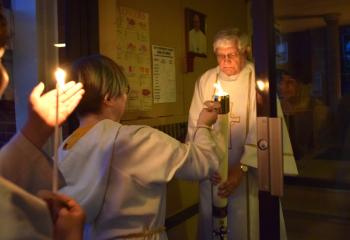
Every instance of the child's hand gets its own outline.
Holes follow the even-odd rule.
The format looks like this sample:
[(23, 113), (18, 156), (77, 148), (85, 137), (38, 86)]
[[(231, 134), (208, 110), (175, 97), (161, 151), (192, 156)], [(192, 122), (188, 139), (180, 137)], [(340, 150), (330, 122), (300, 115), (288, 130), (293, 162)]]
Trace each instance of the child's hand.
[(198, 121), (197, 122), (197, 126), (204, 125), (209, 127), (216, 122), (218, 113), (218, 111), (220, 108), (220, 103), (218, 102), (211, 101), (207, 101), (203, 104), (207, 107), (205, 108), (203, 108), (199, 115)]

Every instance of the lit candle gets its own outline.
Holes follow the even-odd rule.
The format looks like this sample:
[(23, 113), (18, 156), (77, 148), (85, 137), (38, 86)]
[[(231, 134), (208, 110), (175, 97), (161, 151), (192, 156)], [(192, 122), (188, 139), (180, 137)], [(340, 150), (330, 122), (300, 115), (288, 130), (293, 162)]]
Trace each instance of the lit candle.
[[(224, 91), (219, 81), (214, 84), (216, 90), (214, 96), (213, 95), (214, 101), (220, 102), (221, 108), (219, 112), (217, 122), (213, 125), (213, 130), (216, 134), (215, 135), (216, 140), (218, 149), (222, 158), (220, 162), (218, 172), (221, 177), (221, 182), (225, 182), (227, 180), (228, 170), (228, 154), (229, 132), (229, 107), (230, 103), (229, 98), (229, 94)], [(222, 198), (218, 196), (218, 185), (216, 186), (213, 185), (212, 192), (212, 200), (213, 210), (212, 214), (213, 220), (213, 239), (227, 239), (227, 198)]]
[(60, 141), (59, 134), (59, 126), (58, 122), (59, 118), (59, 92), (64, 89), (64, 85), (65, 79), (66, 74), (65, 71), (60, 68), (56, 68), (58, 69), (55, 71), (56, 87), (56, 116), (54, 132), (54, 155), (53, 172), (52, 191), (57, 193), (58, 189), (58, 146)]

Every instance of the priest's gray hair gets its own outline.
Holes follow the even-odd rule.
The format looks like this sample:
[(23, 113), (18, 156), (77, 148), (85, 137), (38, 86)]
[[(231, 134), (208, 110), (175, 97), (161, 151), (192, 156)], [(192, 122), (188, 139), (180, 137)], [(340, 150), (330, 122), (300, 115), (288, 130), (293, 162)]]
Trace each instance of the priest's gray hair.
[(229, 47), (233, 45), (237, 46), (239, 53), (243, 53), (247, 52), (250, 46), (250, 42), (248, 36), (245, 34), (240, 32), (239, 29), (235, 28), (229, 28), (221, 30), (214, 36), (213, 47), (214, 52), (216, 52), (217, 48), (224, 47)]

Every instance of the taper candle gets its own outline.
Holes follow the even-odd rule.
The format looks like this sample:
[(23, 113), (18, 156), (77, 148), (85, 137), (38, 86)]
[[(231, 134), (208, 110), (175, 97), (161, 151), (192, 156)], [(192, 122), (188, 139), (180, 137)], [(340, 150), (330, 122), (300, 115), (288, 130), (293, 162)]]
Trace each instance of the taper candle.
[(54, 155), (53, 170), (52, 189), (53, 193), (58, 191), (58, 148), (60, 140), (59, 133), (59, 123), (58, 125), (59, 119), (59, 98), (60, 90), (64, 90), (65, 75), (66, 75), (65, 71), (61, 68), (57, 68), (55, 72), (56, 86), (56, 116), (54, 132)]
[[(213, 129), (214, 131), (218, 149), (222, 158), (220, 162), (218, 172), (221, 177), (221, 182), (225, 182), (227, 180), (228, 170), (228, 154), (229, 132), (229, 108), (230, 106), (229, 95), (223, 90), (219, 81), (214, 85), (216, 90), (212, 100), (220, 102), (221, 107), (218, 113), (218, 118), (216, 123), (214, 124)], [(227, 239), (227, 198), (222, 198), (218, 196), (218, 185), (212, 185), (212, 207), (213, 231), (212, 240), (220, 240)]]

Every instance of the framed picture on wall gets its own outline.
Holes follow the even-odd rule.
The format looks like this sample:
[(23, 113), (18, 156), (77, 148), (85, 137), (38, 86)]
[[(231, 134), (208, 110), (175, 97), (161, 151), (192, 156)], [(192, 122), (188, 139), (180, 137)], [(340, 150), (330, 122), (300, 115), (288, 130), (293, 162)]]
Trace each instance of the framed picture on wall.
[(197, 11), (190, 9), (186, 8), (185, 11), (185, 15), (186, 47), (187, 53), (192, 55), (195, 56), (202, 57), (206, 57), (207, 55), (207, 46), (206, 23), (206, 15)]

